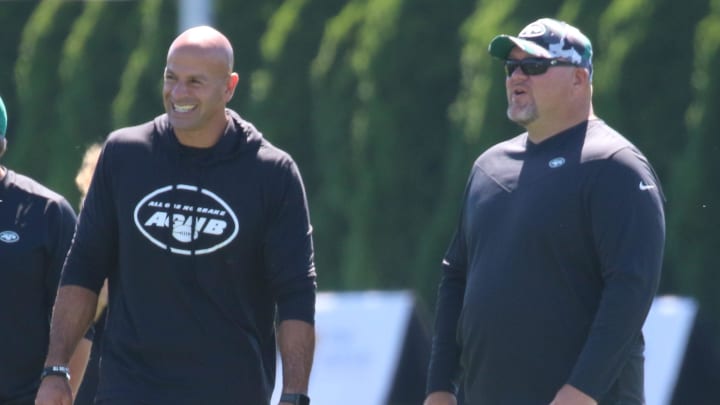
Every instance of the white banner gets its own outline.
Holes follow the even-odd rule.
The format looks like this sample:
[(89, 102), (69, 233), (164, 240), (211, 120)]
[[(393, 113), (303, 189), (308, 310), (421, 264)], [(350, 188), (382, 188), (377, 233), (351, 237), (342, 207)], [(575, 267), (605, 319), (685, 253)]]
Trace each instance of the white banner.
[(673, 296), (660, 296), (655, 299), (649, 313), (643, 328), (646, 345), (645, 356), (645, 389), (647, 405), (671, 405), (673, 392), (681, 369), (689, 338), (698, 308), (696, 301), (692, 298)]
[[(319, 293), (317, 297), (316, 314), (316, 349), (309, 387), (309, 394), (312, 405), (382, 405), (388, 401), (414, 305), (414, 299), (409, 291), (369, 292)], [(271, 404), (277, 404), (282, 386), (282, 376), (279, 363), (276, 384)]]

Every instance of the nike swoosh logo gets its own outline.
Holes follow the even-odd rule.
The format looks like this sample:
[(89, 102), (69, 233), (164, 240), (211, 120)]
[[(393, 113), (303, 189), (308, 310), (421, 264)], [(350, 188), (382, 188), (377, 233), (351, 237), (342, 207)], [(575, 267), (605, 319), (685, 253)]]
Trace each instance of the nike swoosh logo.
[(643, 191), (654, 189), (657, 187), (653, 184), (647, 184), (642, 181), (640, 181), (639, 185), (639, 189)]

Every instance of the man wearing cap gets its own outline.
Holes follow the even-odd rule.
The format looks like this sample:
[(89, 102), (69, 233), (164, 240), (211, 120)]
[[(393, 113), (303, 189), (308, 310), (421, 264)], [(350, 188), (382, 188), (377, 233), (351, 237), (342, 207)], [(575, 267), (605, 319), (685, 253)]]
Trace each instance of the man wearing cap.
[[(73, 235), (75, 224), (75, 213), (67, 201), (61, 196), (28, 177), (0, 165), (0, 309), (0, 398), (0, 404), (11, 405), (32, 405), (40, 382), (49, 339), (50, 318), (64, 260)], [(69, 367), (57, 371), (70, 374), (73, 392), (78, 389), (89, 353), (90, 341), (85, 341), (75, 353)], [(0, 158), (4, 155), (7, 145), (6, 133), (7, 125), (7, 115), (4, 103), (0, 98)]]
[(665, 235), (662, 189), (650, 163), (634, 145), (594, 115), (592, 104), (592, 49), (590, 41), (579, 30), (561, 21), (543, 18), (525, 27), (517, 37), (502, 35), (491, 40), (489, 54), (504, 61), (506, 73), (507, 117), (527, 129), (524, 133), (490, 148), (475, 161), (467, 184), (457, 229), (443, 260), (425, 405), (455, 404), (458, 388), (468, 404), (613, 404), (644, 404), (643, 379), (643, 337), (640, 331), (658, 286)]

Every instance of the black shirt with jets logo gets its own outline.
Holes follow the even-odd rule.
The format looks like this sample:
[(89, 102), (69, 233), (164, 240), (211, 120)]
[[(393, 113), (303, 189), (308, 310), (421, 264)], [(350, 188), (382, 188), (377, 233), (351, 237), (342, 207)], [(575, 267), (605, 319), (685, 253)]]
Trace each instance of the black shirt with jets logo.
[(48, 347), (50, 319), (63, 263), (74, 232), (76, 218), (73, 209), (63, 197), (41, 185), (28, 177), (9, 170), (0, 182), (0, 403), (33, 404)]
[(62, 285), (80, 285), (99, 292), (105, 277), (109, 279), (109, 303), (102, 352), (97, 399), (152, 404), (268, 404), (275, 380), (276, 353), (274, 323), (277, 309), (278, 320), (293, 319), (314, 322), (315, 276), (311, 227), (303, 184), (297, 166), (289, 155), (269, 143), (252, 125), (228, 109), (229, 123), (218, 143), (207, 150), (184, 147), (177, 140), (165, 114), (146, 124), (116, 131), (107, 140), (79, 218), (78, 229), (63, 275)]
[(467, 184), (458, 228), (443, 261), (428, 391), (453, 391), (460, 382), (467, 402), (473, 404), (549, 404), (562, 386), (567, 382), (605, 404), (643, 404), (643, 340), (641, 329), (659, 283), (665, 233), (662, 190), (649, 162), (631, 143), (598, 119), (577, 125), (535, 145), (524, 134), (490, 148), (475, 161)]

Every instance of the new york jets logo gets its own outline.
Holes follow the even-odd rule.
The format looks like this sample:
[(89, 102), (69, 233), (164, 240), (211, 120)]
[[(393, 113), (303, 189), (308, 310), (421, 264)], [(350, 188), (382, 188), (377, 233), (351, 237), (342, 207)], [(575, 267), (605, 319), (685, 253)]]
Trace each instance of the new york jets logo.
[(518, 36), (522, 38), (527, 38), (536, 37), (544, 35), (546, 31), (546, 26), (540, 23), (532, 23), (524, 28), (522, 32)]
[(14, 243), (19, 241), (19, 236), (16, 232), (12, 231), (3, 231), (1, 232), (0, 233), (0, 242), (9, 243)]
[(213, 192), (190, 185), (166, 186), (153, 191), (143, 198), (136, 206), (134, 212), (134, 222), (139, 230), (150, 242), (159, 247), (180, 255), (201, 255), (213, 252), (232, 242), (238, 233), (239, 227), (238, 219), (228, 204)]
[(553, 169), (558, 168), (564, 165), (566, 161), (565, 158), (561, 157), (557, 157), (552, 159), (548, 162), (548, 166)]

